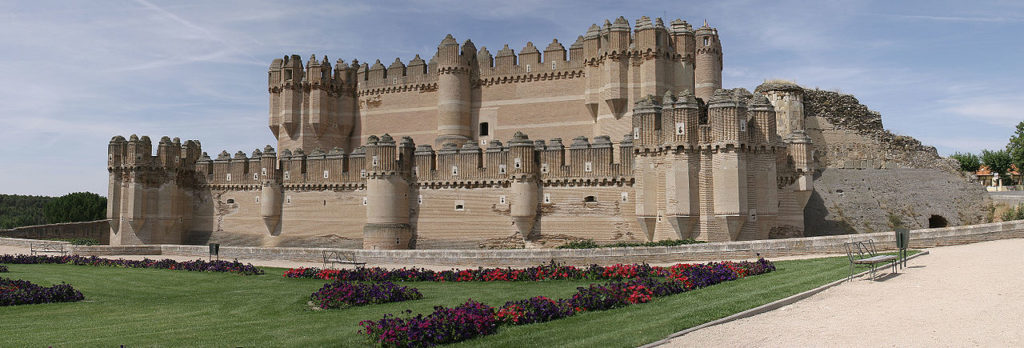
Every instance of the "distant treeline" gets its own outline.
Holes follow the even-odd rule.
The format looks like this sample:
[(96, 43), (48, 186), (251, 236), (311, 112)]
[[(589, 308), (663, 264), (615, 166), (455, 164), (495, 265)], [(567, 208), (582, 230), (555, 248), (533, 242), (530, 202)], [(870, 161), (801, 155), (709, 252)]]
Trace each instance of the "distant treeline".
[(78, 192), (56, 197), (17, 195), (0, 194), (0, 229), (8, 229), (16, 227), (25, 226), (67, 222), (90, 221), (104, 219), (106, 215), (106, 198), (94, 193), (84, 192)]

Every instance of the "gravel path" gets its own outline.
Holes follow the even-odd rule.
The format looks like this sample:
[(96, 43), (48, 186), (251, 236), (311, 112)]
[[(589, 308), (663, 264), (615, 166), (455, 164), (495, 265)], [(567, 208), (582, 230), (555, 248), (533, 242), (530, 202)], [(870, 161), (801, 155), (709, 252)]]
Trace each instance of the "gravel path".
[(876, 282), (860, 278), (826, 290), (809, 298), (771, 312), (699, 330), (673, 340), (666, 347), (778, 347), (867, 346), (918, 347), (951, 346), (1024, 347), (1024, 277), (1019, 270), (1024, 263), (1024, 239), (1010, 239), (929, 249), (930, 253), (910, 261), (907, 268), (895, 275)]

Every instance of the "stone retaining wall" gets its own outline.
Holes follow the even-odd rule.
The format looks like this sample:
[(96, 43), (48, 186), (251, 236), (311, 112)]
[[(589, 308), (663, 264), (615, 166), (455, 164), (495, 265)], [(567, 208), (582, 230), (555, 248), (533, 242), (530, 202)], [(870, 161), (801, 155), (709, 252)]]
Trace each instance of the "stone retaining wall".
[(0, 230), (0, 237), (7, 238), (36, 239), (91, 239), (99, 241), (102, 244), (109, 244), (110, 231), (109, 220), (96, 220), (98, 221), (63, 223), (19, 227), (12, 229)]
[[(724, 242), (663, 247), (604, 248), (592, 249), (532, 249), (498, 250), (354, 250), (358, 259), (371, 265), (388, 264), (409, 264), (462, 267), (493, 266), (531, 266), (552, 261), (576, 265), (648, 262), (655, 263), (733, 259), (751, 259), (760, 256), (770, 258), (785, 256), (845, 253), (843, 242), (873, 240), (880, 249), (887, 250), (895, 249), (895, 235), (891, 232), (752, 241)], [(925, 248), (1013, 238), (1024, 238), (1024, 220), (978, 225), (916, 230), (911, 232), (911, 248)], [(322, 250), (339, 250), (327, 248), (222, 247), (220, 251), (220, 259), (290, 260), (320, 263)], [(84, 255), (120, 255), (131, 254), (188, 256), (205, 258), (208, 254), (208, 246), (174, 245), (148, 245), (144, 246), (73, 246), (73, 252)]]

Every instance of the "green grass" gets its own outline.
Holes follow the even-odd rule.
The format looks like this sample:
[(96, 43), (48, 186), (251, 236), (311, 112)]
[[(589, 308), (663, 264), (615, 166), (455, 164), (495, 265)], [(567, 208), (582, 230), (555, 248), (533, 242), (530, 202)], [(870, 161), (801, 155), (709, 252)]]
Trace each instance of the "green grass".
[[(41, 285), (68, 282), (85, 295), (85, 302), (0, 307), (0, 329), (4, 346), (333, 346), (366, 346), (365, 338), (357, 334), (359, 321), (409, 309), (416, 313), (429, 313), (434, 305), (453, 306), (470, 298), (498, 307), (505, 302), (540, 295), (556, 298), (567, 297), (592, 281), (460, 283), (406, 282), (424, 294), (423, 300), (313, 312), (307, 305), (308, 296), (326, 282), (321, 280), (282, 278), (283, 269), (267, 269), (267, 275), (258, 276), (64, 265), (8, 265), (11, 271), (2, 277), (28, 280)], [(778, 271), (614, 310), (586, 313), (551, 322), (514, 327), (502, 326), (497, 334), (457, 344), (461, 346), (560, 346), (577, 347), (602, 346), (635, 346), (659, 340), (675, 332), (798, 293), (848, 276), (848, 262), (845, 257), (776, 262)]]

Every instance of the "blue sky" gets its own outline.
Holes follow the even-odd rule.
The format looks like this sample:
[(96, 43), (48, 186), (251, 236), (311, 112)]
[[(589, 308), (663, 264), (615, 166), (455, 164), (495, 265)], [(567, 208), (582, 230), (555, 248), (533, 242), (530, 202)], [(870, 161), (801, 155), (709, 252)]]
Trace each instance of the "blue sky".
[(785, 78), (807, 86), (853, 94), (882, 115), (885, 127), (937, 147), (942, 154), (1004, 147), (1016, 123), (1024, 119), (1024, 37), (1024, 1), (719, 1), (711, 2), (595, 1), (576, 2), (530, 1), (329, 2), (325, 1), (0, 1), (0, 139), (4, 140), (0, 170), (0, 193), (56, 195), (83, 190), (106, 194), (106, 145), (111, 136), (135, 134), (200, 139), (206, 152), (251, 150), (275, 142), (267, 127), (266, 69), (272, 59), (288, 54), (372, 61), (379, 59), (386, 64), (400, 56), (406, 62), (416, 54), (428, 59), (447, 32), (495, 51), (507, 43), (518, 51), (529, 41), (542, 48), (555, 37), (567, 45), (594, 23), (624, 15), (631, 23), (642, 15), (700, 23), (705, 19), (719, 30), (724, 48), (724, 86), (752, 88), (768, 78)]

